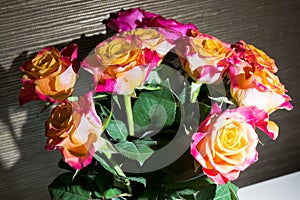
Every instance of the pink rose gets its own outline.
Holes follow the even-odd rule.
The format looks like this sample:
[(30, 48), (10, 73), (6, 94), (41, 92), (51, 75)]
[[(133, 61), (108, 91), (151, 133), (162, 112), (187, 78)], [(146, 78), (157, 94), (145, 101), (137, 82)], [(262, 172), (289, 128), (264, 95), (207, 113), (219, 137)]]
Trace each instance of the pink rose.
[(258, 137), (255, 131), (256, 127), (266, 132), (268, 135), (273, 134), (268, 128), (268, 114), (265, 112), (254, 107), (241, 107), (231, 110), (227, 110), (222, 113), (220, 107), (215, 103), (210, 114), (200, 125), (197, 132), (193, 135), (193, 141), (191, 145), (191, 154), (194, 158), (202, 167), (204, 173), (217, 184), (224, 184), (231, 180), (238, 178), (240, 171), (244, 170), (258, 159), (258, 154), (256, 150), (256, 146), (258, 142)]
[(32, 100), (41, 100), (53, 102), (59, 102), (64, 100), (72, 94), (76, 79), (77, 65), (77, 45), (73, 43), (73, 45), (66, 47), (59, 52), (56, 48), (52, 47), (48, 47), (41, 50), (35, 57), (35, 58), (28, 62), (25, 62), (20, 68), (25, 74), (21, 79), (23, 86), (19, 94), (19, 100), (20, 106)]
[(50, 117), (46, 122), (46, 136), (48, 137), (46, 149), (49, 150), (59, 149), (64, 157), (64, 161), (74, 168), (77, 169), (81, 169), (88, 165), (92, 160), (94, 154), (102, 144), (103, 140), (100, 136), (102, 132), (102, 124), (95, 110), (92, 95), (92, 91), (84, 96), (81, 96), (77, 102), (64, 102), (53, 109)]
[(182, 37), (182, 36), (191, 35), (193, 31), (197, 31), (197, 27), (193, 24), (190, 23), (184, 24), (173, 19), (167, 19), (159, 15), (155, 16), (157, 17), (151, 17), (153, 18), (149, 19), (147, 25), (143, 26), (146, 27), (157, 27), (161, 28), (159, 29), (166, 37), (167, 38), (171, 40), (176, 40)]
[(229, 44), (227, 44), (212, 36), (204, 34), (197, 34), (196, 36), (186, 37), (179, 46), (178, 44), (176, 51), (177, 51), (180, 58), (183, 68), (191, 78), (195, 81), (199, 83), (203, 83), (210, 84), (216, 83), (221, 80), (223, 74), (227, 66), (225, 59), (230, 56), (233, 52), (230, 48)]
[(145, 11), (138, 8), (135, 8), (124, 11), (118, 12), (117, 17), (108, 19), (107, 28), (117, 32), (121, 32), (130, 30), (138, 28), (157, 27), (162, 29), (158, 29), (170, 40), (176, 40), (181, 37), (187, 35), (191, 35), (192, 31), (197, 31), (197, 27), (190, 23), (184, 24), (173, 19), (166, 19), (160, 15)]
[[(146, 13), (148, 13), (144, 11), (139, 8), (133, 8), (125, 11), (119, 11), (116, 18), (110, 17), (107, 24), (107, 28), (113, 31), (118, 32), (128, 31), (134, 29), (138, 28), (140, 24), (146, 17)], [(149, 16), (147, 15), (147, 17), (151, 17)]]
[[(83, 61), (82, 66), (94, 75), (97, 86), (96, 91), (99, 92), (108, 92), (117, 94), (132, 95), (134, 94), (134, 89), (143, 85), (152, 69), (158, 66), (158, 65), (162, 60), (163, 55), (157, 53), (155, 49), (159, 47), (160, 42), (157, 40), (161, 39), (158, 35), (154, 34), (156, 40), (152, 41), (148, 38), (139, 37), (140, 33), (134, 32), (129, 33), (124, 33), (111, 38), (98, 44), (95, 50), (95, 54), (90, 55)], [(149, 35), (143, 32), (143, 35), (148, 37), (153, 35), (149, 28)]]
[(290, 110), (293, 108), (289, 101), (292, 99), (286, 94), (287, 91), (284, 86), (280, 81), (278, 77), (274, 73), (278, 70), (273, 60), (270, 58), (263, 52), (250, 45), (248, 45), (243, 42), (232, 45), (233, 50), (237, 53), (231, 57), (233, 58), (228, 59), (229, 67), (229, 73), (231, 84), (230, 88), (232, 97), (234, 98), (238, 105), (243, 106), (255, 106), (259, 108), (264, 110), (270, 114), (278, 109), (285, 109)]

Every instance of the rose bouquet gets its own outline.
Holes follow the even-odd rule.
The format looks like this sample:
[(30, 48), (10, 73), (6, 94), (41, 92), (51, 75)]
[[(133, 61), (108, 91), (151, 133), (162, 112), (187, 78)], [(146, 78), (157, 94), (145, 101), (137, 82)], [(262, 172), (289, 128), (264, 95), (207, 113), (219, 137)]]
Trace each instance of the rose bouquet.
[[(258, 159), (256, 148), (259, 141), (258, 129), (274, 140), (278, 137), (278, 125), (269, 119), (270, 114), (279, 109), (291, 110), (290, 98), (276, 75), (277, 69), (275, 62), (262, 51), (242, 41), (232, 44), (226, 43), (210, 35), (201, 33), (192, 23), (186, 24), (135, 8), (113, 14), (106, 22), (107, 32), (115, 34), (98, 44), (87, 57), (78, 62), (77, 44), (73, 44), (64, 48), (60, 51), (54, 47), (43, 48), (32, 60), (25, 63), (20, 67), (24, 74), (21, 80), (23, 85), (19, 94), (20, 106), (32, 100), (41, 100), (46, 102), (46, 107), (52, 109), (49, 118), (45, 124), (45, 132), (47, 139), (46, 150), (59, 149), (63, 158), (58, 166), (69, 171), (60, 175), (48, 186), (52, 199), (200, 199), (237, 199), (237, 188), (231, 181), (237, 179), (239, 174)], [(81, 83), (82, 71), (89, 72), (92, 81)], [(78, 92), (82, 84), (89, 85), (85, 91)]]

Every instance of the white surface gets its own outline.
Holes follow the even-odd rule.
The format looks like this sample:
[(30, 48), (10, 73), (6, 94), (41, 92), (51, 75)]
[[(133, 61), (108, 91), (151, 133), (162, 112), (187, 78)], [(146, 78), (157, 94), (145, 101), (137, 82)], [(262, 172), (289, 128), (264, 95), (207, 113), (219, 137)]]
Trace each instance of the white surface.
[(300, 171), (280, 177), (269, 180), (259, 183), (245, 187), (239, 189), (238, 194), (240, 200), (300, 200)]

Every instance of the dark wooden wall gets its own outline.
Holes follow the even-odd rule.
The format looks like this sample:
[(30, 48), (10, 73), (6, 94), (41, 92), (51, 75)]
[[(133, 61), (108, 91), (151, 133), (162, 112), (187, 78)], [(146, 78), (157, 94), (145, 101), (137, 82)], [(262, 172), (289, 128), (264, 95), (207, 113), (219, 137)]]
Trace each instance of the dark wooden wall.
[(174, 18), (183, 22), (191, 22), (197, 25), (201, 32), (211, 34), (226, 42), (234, 42), (242, 39), (264, 50), (272, 57), (276, 59), (281, 80), (289, 90), (295, 108), (292, 112), (278, 111), (271, 117), (280, 125), (280, 137), (274, 142), (263, 136), (262, 139), (265, 145), (259, 148), (259, 161), (243, 172), (236, 183), (240, 186), (244, 186), (299, 170), (300, 166), (300, 115), (299, 111), (300, 101), (299, 91), (300, 63), (299, 47), (300, 25), (300, 0), (243, 0), (239, 1), (229, 0), (184, 0), (134, 1), (130, 0), (122, 1), (94, 1), (76, 0), (72, 1), (24, 0), (0, 0), (0, 102), (0, 193), (1, 199), (49, 199), (47, 186), (60, 171), (56, 165), (60, 157), (59, 152), (46, 152), (43, 147), (45, 143), (44, 130), (44, 121), (48, 114), (35, 118), (42, 104), (36, 102), (28, 104), (22, 107), (18, 106), (17, 95), (21, 86), (19, 81), (21, 74), (18, 67), (23, 62), (33, 53), (48, 45), (61, 45), (74, 41), (81, 45), (80, 53), (83, 55), (93, 48), (99, 40), (98, 34), (104, 33), (105, 28), (102, 22), (111, 12), (115, 12), (122, 8), (126, 9), (139, 6), (152, 12), (159, 13), (168, 18)]

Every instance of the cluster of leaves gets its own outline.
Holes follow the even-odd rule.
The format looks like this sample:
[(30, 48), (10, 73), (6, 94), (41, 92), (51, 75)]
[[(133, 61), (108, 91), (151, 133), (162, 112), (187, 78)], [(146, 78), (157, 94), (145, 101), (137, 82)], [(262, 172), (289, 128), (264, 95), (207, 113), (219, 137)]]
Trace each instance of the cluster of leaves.
[[(176, 102), (171, 92), (166, 89), (159, 89), (161, 90), (148, 91), (144, 91), (140, 93), (137, 99), (135, 99), (134, 105), (132, 111), (134, 126), (134, 136), (130, 136), (127, 126), (126, 120), (121, 120), (125, 112), (124, 110), (115, 111), (121, 107), (113, 108), (116, 113), (122, 113), (118, 116), (113, 116), (106, 128), (105, 132), (112, 143), (114, 143), (114, 147), (122, 154), (126, 157), (138, 161), (142, 165), (147, 158), (151, 155), (158, 146), (157, 141), (150, 137), (158, 132), (162, 135), (163, 132), (165, 132), (164, 128), (170, 127), (174, 123), (176, 112)], [(122, 100), (118, 100), (118, 105), (123, 104)]]
[(163, 171), (165, 170), (143, 174), (141, 177), (128, 177), (131, 182), (132, 190), (130, 194), (127, 188), (125, 179), (104, 169), (100, 163), (94, 160), (88, 167), (78, 172), (71, 168), (61, 160), (59, 163), (59, 167), (66, 169), (69, 171), (58, 176), (49, 186), (49, 190), (52, 200), (80, 200), (93, 199), (104, 200), (109, 199), (118, 200), (122, 200), (126, 199), (131, 200), (162, 200), (167, 199), (178, 200), (182, 199), (189, 200), (238, 200), (237, 193), (237, 187), (230, 182), (224, 185), (215, 185), (205, 176), (201, 175), (186, 181), (175, 182), (171, 174)]

